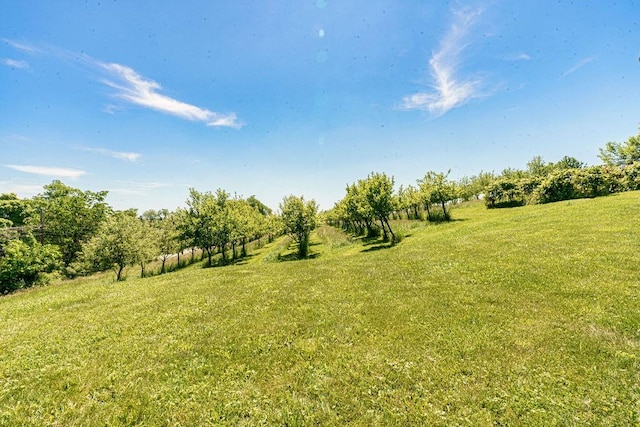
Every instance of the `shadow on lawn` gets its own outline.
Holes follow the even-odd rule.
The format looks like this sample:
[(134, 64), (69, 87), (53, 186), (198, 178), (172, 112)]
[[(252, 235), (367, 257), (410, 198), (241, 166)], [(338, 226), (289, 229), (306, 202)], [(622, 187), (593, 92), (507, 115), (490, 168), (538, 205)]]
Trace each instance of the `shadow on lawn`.
[(364, 249), (360, 252), (370, 252), (387, 249), (389, 249), (394, 246), (390, 244), (392, 243), (386, 243), (380, 245), (372, 246), (366, 249)]

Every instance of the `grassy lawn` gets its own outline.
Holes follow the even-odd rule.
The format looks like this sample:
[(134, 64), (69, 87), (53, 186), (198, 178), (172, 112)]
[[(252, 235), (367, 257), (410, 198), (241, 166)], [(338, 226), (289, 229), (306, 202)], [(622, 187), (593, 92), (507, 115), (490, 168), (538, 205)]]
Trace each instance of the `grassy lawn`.
[(243, 262), (223, 268), (201, 268), (197, 264), (180, 271), (138, 280), (133, 269), (127, 282), (115, 283), (112, 275), (100, 275), (0, 297), (0, 425), (67, 426), (124, 425), (450, 425), (640, 425), (640, 192), (630, 192), (609, 197), (488, 211), (480, 203), (453, 210), (454, 222), (436, 225), (402, 222), (395, 224), (406, 237), (395, 247), (348, 237), (324, 226), (313, 236), (310, 260), (281, 262), (292, 249), (284, 238), (264, 246)]

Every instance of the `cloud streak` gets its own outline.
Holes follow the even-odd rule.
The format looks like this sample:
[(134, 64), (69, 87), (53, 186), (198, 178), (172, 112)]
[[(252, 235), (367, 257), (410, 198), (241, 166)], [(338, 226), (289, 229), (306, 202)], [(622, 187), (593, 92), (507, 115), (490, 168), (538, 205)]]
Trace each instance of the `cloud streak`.
[(141, 154), (132, 152), (122, 152), (114, 151), (102, 148), (78, 147), (78, 149), (85, 151), (99, 154), (126, 161), (135, 162), (141, 157)]
[(146, 79), (131, 68), (117, 63), (100, 63), (99, 65), (109, 74), (110, 79), (103, 80), (103, 83), (116, 90), (115, 95), (119, 99), (164, 113), (192, 121), (204, 122), (207, 126), (241, 128), (235, 113), (223, 114), (218, 113), (186, 103), (159, 93), (162, 88), (160, 84), (152, 80)]
[(2, 165), (5, 167), (21, 172), (32, 174), (56, 177), (69, 178), (74, 179), (86, 174), (86, 172), (81, 170), (67, 168), (49, 167), (40, 166), (24, 165)]
[[(67, 50), (49, 46), (44, 50), (29, 44), (9, 39), (1, 39), (7, 44), (16, 49), (32, 55), (39, 54), (46, 54), (61, 59), (78, 63), (108, 76), (100, 81), (115, 90), (114, 96), (123, 101), (191, 121), (201, 122), (211, 127), (223, 127), (240, 128), (244, 125), (239, 121), (235, 113), (218, 113), (170, 97), (161, 93), (162, 86), (153, 80), (144, 77), (128, 66), (116, 63), (107, 63), (99, 61), (85, 54), (77, 54)], [(117, 105), (108, 105), (104, 111), (111, 114), (119, 109)], [(24, 61), (18, 61), (8, 60), (14, 65), (29, 65)]]
[(459, 69), (463, 52), (468, 45), (465, 40), (476, 19), (480, 14), (481, 10), (458, 10), (453, 12), (453, 23), (441, 41), (437, 50), (432, 53), (429, 63), (433, 83), (430, 91), (419, 92), (403, 98), (401, 109), (410, 110), (426, 110), (439, 117), (452, 109), (462, 105), (472, 99), (483, 96), (482, 91), (483, 82), (477, 78), (465, 78), (460, 76)]
[(24, 52), (32, 54), (41, 53), (40, 49), (37, 48), (29, 44), (21, 42), (14, 40), (4, 38), (1, 40), (7, 44), (16, 49)]
[(13, 68), (21, 69), (25, 69), (29, 68), (29, 65), (27, 61), (21, 60), (16, 60), (7, 58), (3, 58), (5, 59), (0, 60), (1, 63), (6, 66)]
[(575, 65), (569, 69), (564, 72), (561, 76), (563, 78), (575, 72), (588, 64), (594, 60), (596, 58), (590, 57), (583, 59)]

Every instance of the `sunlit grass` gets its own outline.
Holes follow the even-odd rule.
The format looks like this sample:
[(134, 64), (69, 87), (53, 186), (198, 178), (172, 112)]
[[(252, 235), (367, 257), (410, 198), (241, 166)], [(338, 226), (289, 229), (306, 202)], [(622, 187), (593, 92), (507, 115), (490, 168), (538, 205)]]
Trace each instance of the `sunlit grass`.
[(76, 280), (0, 298), (0, 425), (206, 425), (210, 424), (375, 425), (627, 425), (640, 423), (640, 267), (640, 192), (604, 198), (490, 211), (478, 204), (453, 210), (453, 223), (396, 223), (407, 237), (397, 246), (386, 248), (383, 242), (367, 242), (323, 227), (312, 237), (311, 260), (281, 262), (292, 246), (285, 238), (267, 245), (236, 265), (206, 269), (197, 264), (165, 275), (116, 283), (110, 275)]

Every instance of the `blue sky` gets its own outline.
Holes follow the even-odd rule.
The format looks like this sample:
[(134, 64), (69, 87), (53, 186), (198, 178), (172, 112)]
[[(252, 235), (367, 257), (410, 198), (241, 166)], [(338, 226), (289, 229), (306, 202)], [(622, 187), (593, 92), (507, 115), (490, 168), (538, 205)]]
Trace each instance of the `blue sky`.
[(640, 121), (640, 1), (477, 1), (473, 2), (284, 0), (244, 1), (22, 1), (0, 2), (0, 191), (31, 197), (55, 178), (82, 190), (109, 190), (109, 203), (117, 209), (172, 209), (184, 205), (190, 186), (202, 191), (221, 189), (247, 197), (253, 195), (274, 208), (289, 193), (316, 199), (325, 210), (344, 196), (344, 186), (374, 171), (394, 175), (397, 184), (412, 184), (428, 170), (450, 171), (453, 178), (512, 167), (523, 168), (534, 155), (553, 162), (568, 154), (590, 164), (599, 164), (598, 149), (608, 141), (622, 141), (638, 132)]

